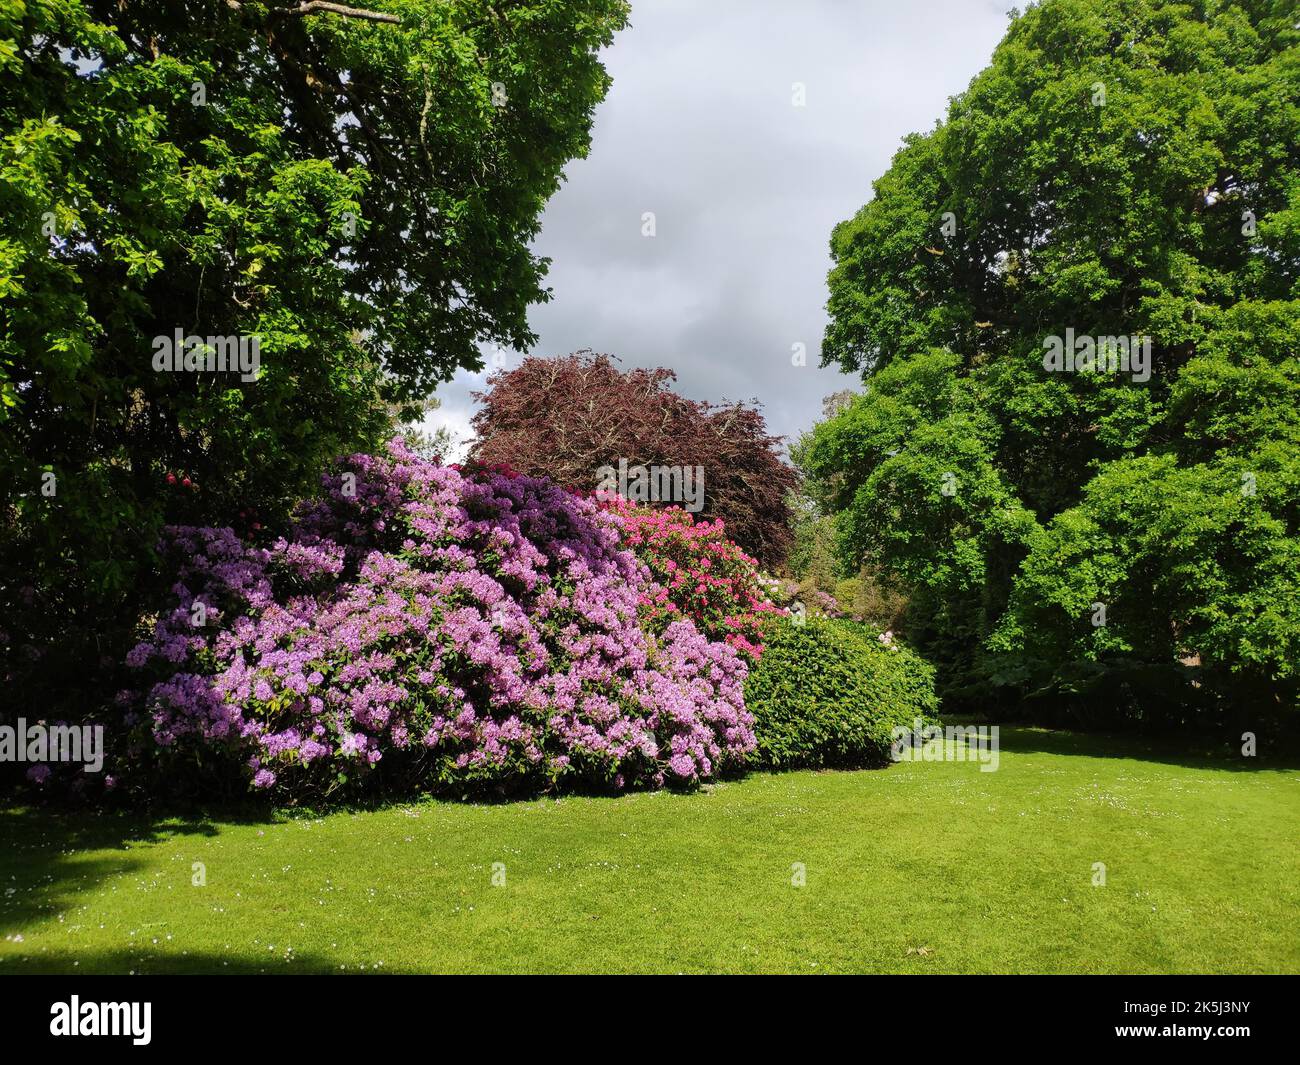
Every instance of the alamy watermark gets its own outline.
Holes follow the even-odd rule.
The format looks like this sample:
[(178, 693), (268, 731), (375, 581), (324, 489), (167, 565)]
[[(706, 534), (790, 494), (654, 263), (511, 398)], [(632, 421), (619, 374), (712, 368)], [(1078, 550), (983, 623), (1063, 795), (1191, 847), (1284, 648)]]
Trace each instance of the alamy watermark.
[(171, 336), (159, 335), (153, 338), (153, 370), (160, 372), (239, 372), (241, 380), (248, 382), (256, 380), (260, 369), (260, 337), (256, 335), (188, 336), (178, 327)]
[(50, 1035), (55, 1036), (97, 1036), (130, 1037), (134, 1045), (148, 1045), (151, 1040), (151, 1002), (82, 1002), (78, 995), (72, 995), (69, 1001), (56, 1001), (51, 1006)]
[(693, 514), (701, 511), (704, 503), (704, 466), (629, 465), (627, 459), (620, 459), (617, 468), (607, 465), (599, 467), (596, 472), (597, 480), (596, 499), (609, 502), (621, 498), (631, 503), (668, 502), (681, 504), (686, 511)]
[(1131, 373), (1134, 383), (1143, 383), (1151, 378), (1151, 336), (1105, 336), (1077, 335), (1072, 327), (1066, 329), (1064, 337), (1053, 335), (1043, 339), (1044, 354), (1042, 364), (1046, 371), (1061, 372)]
[(892, 727), (890, 756), (893, 761), (979, 761), (981, 773), (996, 771), (999, 764), (999, 726), (941, 726), (936, 724), (926, 725), (917, 717), (911, 729), (901, 725)]
[(0, 762), (22, 762), (42, 763), (53, 762), (84, 763), (84, 772), (94, 773), (102, 770), (104, 758), (104, 725), (62, 725), (46, 726), (42, 724), (28, 725), (25, 718), (19, 718), (16, 725), (0, 725)]

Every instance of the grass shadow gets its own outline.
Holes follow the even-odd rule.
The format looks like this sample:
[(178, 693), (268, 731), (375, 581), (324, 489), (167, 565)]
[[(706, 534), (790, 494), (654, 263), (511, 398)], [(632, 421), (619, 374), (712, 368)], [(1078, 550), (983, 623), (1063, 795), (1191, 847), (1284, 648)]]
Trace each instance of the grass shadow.
[[(1002, 751), (1013, 753), (1034, 753), (1101, 758), (1124, 758), (1194, 769), (1211, 769), (1234, 772), (1280, 771), (1300, 768), (1300, 753), (1286, 746), (1270, 753), (1268, 736), (1258, 736), (1256, 756), (1243, 756), (1241, 738), (1206, 736), (1187, 737), (1165, 734), (1146, 735), (1106, 732), (1084, 732), (1018, 723), (1000, 725), (999, 744)], [(955, 717), (944, 717), (945, 724), (976, 723)]]
[[(161, 842), (177, 836), (215, 836), (219, 831), (216, 819), (201, 814), (164, 815), (135, 812), (93, 812), (17, 806), (0, 809), (0, 930), (7, 934), (28, 926), (34, 920), (71, 909), (78, 895), (106, 878), (131, 872), (145, 864), (131, 854), (133, 847)], [(243, 812), (222, 811), (220, 823), (261, 823), (271, 819), (266, 815), (259, 817)], [(84, 851), (120, 851), (113, 857), (85, 858)]]
[[(238, 956), (223, 956), (204, 952), (181, 954), (156, 954), (151, 956), (144, 952), (114, 951), (85, 951), (74, 954), (46, 952), (11, 956), (1, 969), (0, 973), (11, 975), (119, 976), (226, 975), (356, 975), (362, 971), (354, 965), (341, 969), (338, 961), (316, 955), (295, 955), (291, 962), (277, 956), (275, 960)], [(404, 975), (403, 970), (386, 968), (365, 969), (364, 975)]]

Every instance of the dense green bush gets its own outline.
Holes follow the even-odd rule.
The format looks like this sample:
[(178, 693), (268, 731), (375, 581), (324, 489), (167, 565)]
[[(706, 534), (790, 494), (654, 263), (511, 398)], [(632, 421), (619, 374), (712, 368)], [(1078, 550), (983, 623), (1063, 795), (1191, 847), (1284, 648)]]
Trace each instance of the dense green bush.
[(816, 767), (853, 767), (887, 762), (893, 725), (912, 727), (917, 717), (932, 721), (936, 706), (933, 671), (918, 655), (897, 643), (888, 633), (878, 634), (863, 625), (840, 619), (827, 619), (809, 615), (801, 625), (784, 619), (770, 624), (761, 661), (745, 683), (746, 706), (754, 716), (758, 749), (755, 760), (775, 768)]

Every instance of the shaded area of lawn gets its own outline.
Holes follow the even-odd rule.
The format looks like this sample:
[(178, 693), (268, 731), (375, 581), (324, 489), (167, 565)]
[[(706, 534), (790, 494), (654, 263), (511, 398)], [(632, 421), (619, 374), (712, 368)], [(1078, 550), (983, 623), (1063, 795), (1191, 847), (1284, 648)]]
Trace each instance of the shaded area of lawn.
[[(982, 773), (976, 763), (914, 762), (864, 772), (760, 774), (691, 795), (657, 793), (478, 806), (430, 802), (366, 811), (255, 820), (86, 817), (17, 810), (0, 813), (0, 973), (59, 972), (495, 971), (1300, 972), (1300, 769), (1169, 749), (1141, 741), (1007, 727), (998, 772)], [(202, 863), (207, 885), (193, 886), (195, 862)], [(1098, 863), (1105, 864), (1105, 886), (1093, 886)]]

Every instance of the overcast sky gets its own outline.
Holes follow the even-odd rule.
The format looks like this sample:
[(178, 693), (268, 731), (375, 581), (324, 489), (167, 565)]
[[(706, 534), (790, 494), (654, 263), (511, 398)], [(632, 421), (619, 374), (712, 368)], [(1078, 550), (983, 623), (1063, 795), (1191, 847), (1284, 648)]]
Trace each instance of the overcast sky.
[[(596, 111), (590, 155), (567, 165), (567, 181), (547, 206), (536, 251), (553, 259), (548, 281), (554, 298), (529, 312), (539, 342), (530, 354), (554, 356), (585, 348), (618, 356), (625, 366), (668, 366), (678, 373), (678, 391), (696, 400), (759, 400), (771, 431), (793, 438), (820, 416), (822, 397), (857, 380), (819, 367), (831, 228), (861, 207), (907, 132), (928, 130), (989, 60), (1008, 23), (1006, 0), (633, 0), (631, 22), (603, 57), (614, 84)], [(470, 393), (483, 387), (485, 374), (462, 373), (437, 393), (444, 405), (430, 423), (448, 426), (462, 443), (469, 439)], [(806, 345), (807, 366), (792, 366), (792, 344)], [(655, 236), (642, 236), (644, 213), (654, 212)], [(795, 82), (804, 85), (805, 106), (794, 106)], [(506, 365), (517, 365), (520, 354), (505, 352)]]

